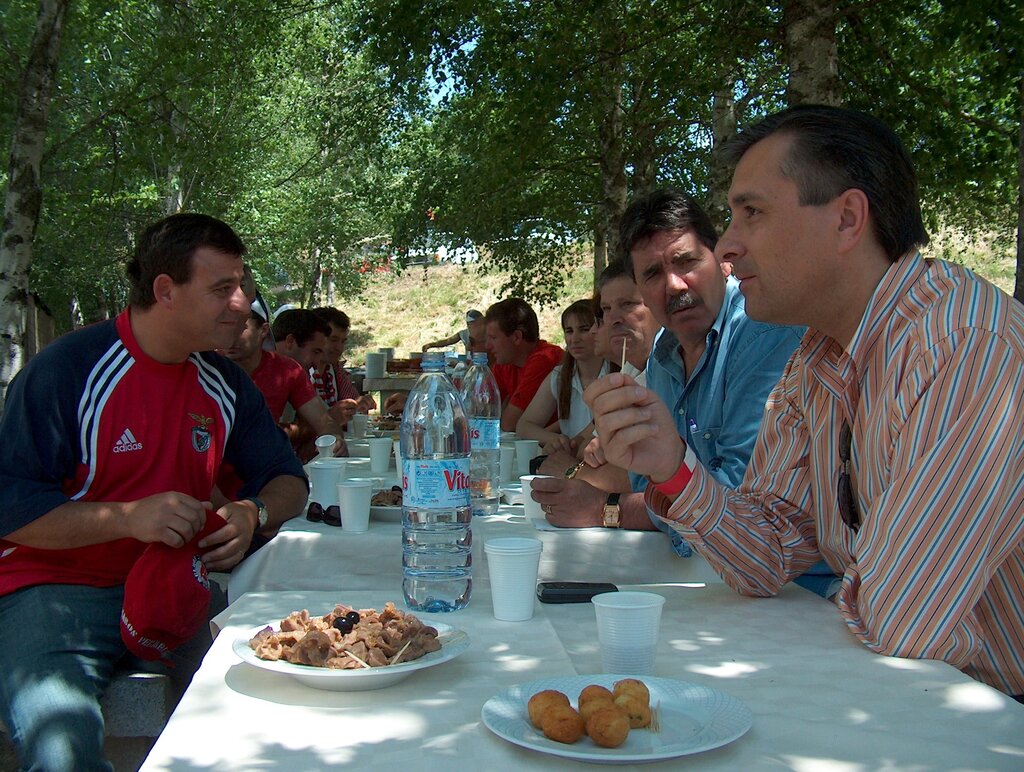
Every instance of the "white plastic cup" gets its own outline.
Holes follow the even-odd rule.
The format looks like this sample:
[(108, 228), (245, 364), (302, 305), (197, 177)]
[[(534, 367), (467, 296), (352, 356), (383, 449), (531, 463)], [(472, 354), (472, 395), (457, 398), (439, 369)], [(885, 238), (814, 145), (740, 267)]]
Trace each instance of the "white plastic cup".
[(530, 461), (535, 457), (540, 454), (540, 446), (538, 440), (517, 440), (515, 443), (515, 452), (518, 474), (521, 476), (530, 474)]
[(325, 434), (316, 438), (315, 443), (317, 450), (317, 458), (324, 458), (331, 457), (333, 448), (338, 439), (335, 435)]
[(355, 413), (350, 420), (348, 426), (351, 436), (355, 439), (361, 439), (365, 437), (368, 424), (368, 415), (364, 413)]
[(365, 364), (365, 377), (369, 379), (379, 379), (384, 377), (386, 361), (386, 357), (384, 353), (380, 352), (367, 352)]
[(384, 354), (386, 363), (390, 361), (395, 358), (395, 347), (382, 347), (377, 350), (381, 353)]
[(510, 482), (514, 479), (513, 474), (513, 466), (515, 454), (515, 445), (501, 444), (499, 450), (500, 482), (505, 483)]
[(534, 613), (534, 602), (540, 557), (543, 546), (541, 541), (534, 538), (504, 537), (485, 541), (484, 548), (487, 559), (494, 618), (499, 620), (514, 622), (530, 620)]
[(370, 471), (374, 474), (381, 474), (388, 471), (390, 464), (390, 460), (394, 441), (389, 437), (382, 438), (368, 438), (369, 445)]
[(365, 479), (345, 479), (339, 481), (336, 487), (342, 526), (342, 530), (347, 532), (362, 533), (368, 530), (370, 504), (372, 493), (373, 481)]
[(336, 486), (340, 478), (344, 477), (348, 458), (342, 458), (328, 457), (316, 459), (308, 464), (308, 468), (311, 485), (309, 500), (320, 504), (324, 509), (338, 504)]
[(610, 592), (594, 596), (591, 601), (595, 609), (603, 672), (614, 673), (648, 675), (653, 673), (661, 616), (665, 598), (655, 593), (639, 592)]
[(520, 476), (523, 501), (524, 513), (528, 518), (533, 519), (545, 520), (546, 516), (541, 504), (532, 498), (532, 481), (538, 478), (550, 478), (550, 475), (528, 475)]

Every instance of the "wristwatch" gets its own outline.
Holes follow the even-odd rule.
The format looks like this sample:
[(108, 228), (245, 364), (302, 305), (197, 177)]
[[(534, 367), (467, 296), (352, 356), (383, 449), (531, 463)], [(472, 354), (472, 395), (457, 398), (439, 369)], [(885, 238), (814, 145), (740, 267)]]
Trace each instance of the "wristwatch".
[(258, 524), (256, 530), (258, 530), (266, 526), (268, 522), (268, 512), (262, 500), (256, 497), (248, 497), (242, 500), (253, 502), (257, 507), (258, 513)]
[(566, 470), (564, 474), (564, 479), (571, 480), (575, 478), (584, 466), (586, 462), (582, 460), (577, 463)]
[(619, 493), (610, 493), (604, 506), (603, 515), (603, 526), (607, 528), (621, 528), (621, 523), (620, 518)]

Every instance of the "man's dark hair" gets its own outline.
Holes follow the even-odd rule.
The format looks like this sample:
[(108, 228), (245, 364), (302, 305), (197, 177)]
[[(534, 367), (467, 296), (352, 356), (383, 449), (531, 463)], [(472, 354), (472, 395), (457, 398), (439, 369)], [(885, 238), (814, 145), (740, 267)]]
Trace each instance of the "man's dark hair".
[(348, 331), (351, 325), (350, 318), (341, 310), (331, 307), (322, 307), (313, 309), (313, 312), (324, 321), (336, 328), (340, 330)]
[(702, 244), (713, 251), (717, 243), (718, 235), (709, 217), (698, 203), (676, 188), (660, 188), (636, 199), (627, 207), (620, 220), (618, 250), (618, 259), (622, 260), (629, 275), (635, 278), (631, 250), (640, 242), (660, 232), (674, 230), (692, 229)]
[(625, 262), (622, 258), (618, 258), (609, 263), (602, 271), (597, 281), (595, 301), (600, 308), (600, 293), (602, 288), (611, 281), (623, 277), (627, 278), (635, 283), (632, 271), (628, 269)]
[(488, 323), (496, 322), (503, 333), (509, 337), (517, 330), (521, 331), (525, 341), (534, 342), (539, 340), (539, 324), (536, 314), (530, 305), (520, 298), (509, 298), (491, 305), (486, 312), (485, 318)]
[(878, 119), (855, 110), (823, 105), (800, 105), (771, 115), (737, 135), (724, 148), (724, 159), (734, 166), (753, 145), (774, 134), (790, 136), (794, 140), (781, 166), (781, 173), (797, 185), (801, 206), (826, 204), (848, 189), (860, 189), (868, 199), (875, 237), (891, 261), (930, 241), (921, 217), (915, 171), (907, 151), (895, 133)]
[(243, 242), (227, 224), (211, 216), (195, 213), (179, 213), (163, 219), (148, 227), (140, 237), (126, 271), (130, 285), (129, 302), (132, 307), (142, 309), (150, 308), (156, 301), (153, 291), (153, 281), (162, 274), (167, 274), (176, 285), (188, 283), (192, 276), (192, 256), (199, 247), (206, 247), (227, 254), (241, 257), (246, 251)]
[(290, 309), (280, 313), (273, 322), (272, 329), (275, 339), (279, 342), (283, 341), (288, 335), (292, 335), (298, 346), (304, 346), (318, 331), (328, 337), (331, 332), (329, 324), (322, 319), (313, 311), (309, 309)]

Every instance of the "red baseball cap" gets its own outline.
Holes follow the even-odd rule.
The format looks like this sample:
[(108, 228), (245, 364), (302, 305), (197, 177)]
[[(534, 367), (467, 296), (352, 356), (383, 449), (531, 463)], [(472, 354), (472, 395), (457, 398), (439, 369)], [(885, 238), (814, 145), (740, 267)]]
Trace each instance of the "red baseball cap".
[(135, 562), (126, 579), (121, 620), (121, 636), (128, 650), (143, 660), (156, 660), (167, 658), (170, 651), (190, 639), (207, 619), (210, 599), (209, 578), (197, 544), (202, 538), (224, 526), (227, 522), (213, 511), (207, 511), (205, 525), (185, 546), (174, 548), (162, 543), (151, 543)]

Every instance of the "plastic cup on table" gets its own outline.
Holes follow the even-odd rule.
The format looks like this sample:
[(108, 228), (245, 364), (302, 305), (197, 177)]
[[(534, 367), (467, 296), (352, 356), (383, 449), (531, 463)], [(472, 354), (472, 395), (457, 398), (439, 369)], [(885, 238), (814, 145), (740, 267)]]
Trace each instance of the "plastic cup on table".
[(603, 672), (607, 673), (648, 675), (653, 673), (662, 610), (665, 600), (663, 596), (654, 593), (640, 592), (610, 592), (594, 596), (591, 601), (595, 609)]
[(487, 558), (494, 617), (499, 620), (514, 622), (530, 620), (534, 613), (534, 602), (540, 557), (543, 545), (538, 538), (503, 537), (487, 540), (483, 547)]
[(389, 470), (390, 460), (394, 441), (389, 437), (381, 438), (368, 438), (369, 445), (370, 471), (374, 474), (381, 474)]
[(350, 420), (349, 425), (349, 431), (353, 439), (361, 439), (365, 437), (368, 424), (368, 415), (364, 413), (355, 413)]
[(505, 483), (510, 482), (514, 479), (513, 468), (515, 453), (515, 446), (507, 444), (501, 444), (499, 451), (500, 482)]
[(515, 452), (518, 474), (521, 476), (530, 474), (530, 470), (529, 465), (531, 460), (540, 454), (540, 446), (538, 440), (517, 440), (515, 443)]
[(346, 532), (360, 533), (368, 531), (370, 503), (372, 494), (373, 481), (368, 479), (357, 479), (351, 478), (342, 480), (337, 483), (338, 504), (340, 513), (342, 530)]
[(524, 514), (531, 519), (545, 520), (546, 516), (541, 504), (532, 498), (532, 481), (538, 478), (549, 478), (549, 475), (522, 475), (520, 479), (522, 487), (522, 491)]
[(317, 458), (331, 457), (332, 453), (332, 449), (337, 441), (336, 435), (326, 434), (316, 438), (315, 442), (315, 446), (317, 449)]
[(365, 368), (365, 377), (368, 379), (379, 379), (383, 378), (385, 373), (386, 359), (385, 354), (378, 352), (368, 352), (366, 355)]

